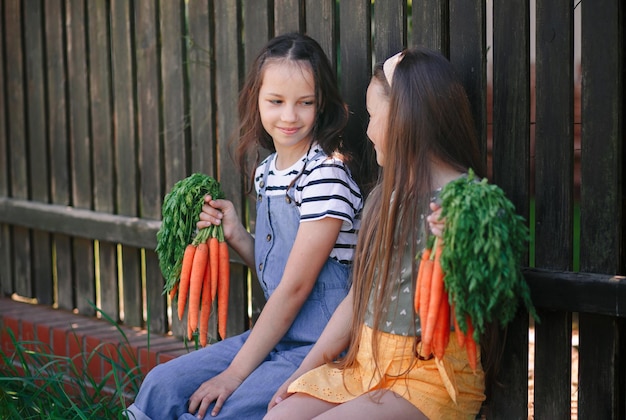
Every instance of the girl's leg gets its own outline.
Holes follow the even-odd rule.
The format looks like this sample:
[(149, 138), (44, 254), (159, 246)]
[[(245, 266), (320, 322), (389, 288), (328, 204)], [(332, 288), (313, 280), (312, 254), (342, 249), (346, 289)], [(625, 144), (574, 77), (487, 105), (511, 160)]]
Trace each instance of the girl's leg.
[[(265, 415), (270, 400), (280, 385), (294, 372), (303, 356), (301, 349), (294, 349), (286, 354), (282, 352), (273, 352), (269, 354), (265, 361), (254, 370), (225, 402), (220, 412), (216, 418), (222, 420), (260, 419)], [(210, 404), (205, 419), (211, 419), (210, 414), (214, 404)], [(186, 415), (179, 418), (181, 420), (193, 419), (192, 415)], [(297, 363), (292, 362), (295, 356)]]
[(187, 412), (188, 400), (192, 393), (205, 381), (221, 372), (228, 366), (243, 344), (249, 333), (245, 333), (228, 339), (179, 357), (168, 362), (157, 366), (150, 371), (143, 382), (134, 403), (128, 409), (127, 418), (132, 419), (143, 420), (172, 419), (177, 418)]
[(358, 420), (366, 419), (423, 420), (429, 419), (417, 408), (407, 400), (392, 391), (387, 391), (381, 394), (374, 391), (372, 396), (372, 392), (360, 396), (354, 399), (339, 405), (319, 415), (315, 420), (327, 420), (336, 419), (349, 420), (353, 419)]
[[(327, 402), (303, 393), (296, 393), (275, 406), (265, 415), (264, 420), (284, 420), (307, 419), (312, 419), (337, 407), (337, 404)], [(359, 420), (362, 420), (369, 417), (365, 417)], [(338, 417), (331, 417), (335, 419)]]
[(393, 392), (389, 391), (382, 394), (374, 394), (372, 398), (368, 393), (347, 402), (340, 404), (330, 403), (302, 393), (297, 393), (277, 405), (266, 415), (265, 420), (303, 419), (332, 420), (340, 419), (345, 420), (386, 419), (428, 420), (426, 416), (408, 401)]

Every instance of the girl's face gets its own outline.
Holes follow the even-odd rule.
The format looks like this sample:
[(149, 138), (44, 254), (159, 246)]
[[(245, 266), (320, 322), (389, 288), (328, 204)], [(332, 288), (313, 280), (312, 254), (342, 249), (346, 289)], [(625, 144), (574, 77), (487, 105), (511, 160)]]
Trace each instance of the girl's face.
[(389, 102), (382, 85), (380, 81), (373, 78), (368, 87), (366, 95), (366, 108), (370, 118), (367, 129), (367, 135), (374, 145), (376, 155), (376, 159), (379, 166), (383, 166), (386, 143), (386, 137), (389, 112)]
[(272, 138), (277, 152), (295, 156), (296, 159), (302, 156), (307, 151), (312, 138), (312, 133), (316, 117), (317, 108), (315, 92), (315, 81), (309, 64), (303, 61), (299, 62), (285, 60), (266, 63), (258, 101), (260, 116), (263, 127)]

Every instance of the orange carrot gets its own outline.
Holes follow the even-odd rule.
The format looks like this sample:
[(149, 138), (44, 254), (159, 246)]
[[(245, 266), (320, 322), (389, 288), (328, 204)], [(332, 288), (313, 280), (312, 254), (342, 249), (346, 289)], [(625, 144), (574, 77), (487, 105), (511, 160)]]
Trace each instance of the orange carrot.
[(444, 292), (440, 301), (438, 314), (435, 327), (434, 328), (432, 346), (436, 357), (441, 360), (445, 354), (445, 350), (448, 344), (450, 332), (450, 305), (448, 299), (447, 293)]
[(432, 278), (433, 262), (430, 258), (421, 262), (421, 266), (423, 267), (423, 275), (422, 280), (420, 283), (420, 295), (419, 310), (420, 320), (423, 336), (428, 310), (428, 306), (430, 299), (430, 283), (428, 280)]
[(211, 237), (208, 242), (209, 246), (209, 259), (211, 267), (211, 299), (215, 300), (217, 293), (218, 282), (219, 266), (219, 242), (217, 237)]
[(454, 306), (452, 306), (451, 309), (452, 316), (453, 320), (455, 335), (458, 346), (461, 348), (465, 345), (465, 335), (460, 328), (456, 314)]
[(208, 245), (204, 242), (198, 244), (194, 257), (190, 279), (190, 285), (188, 301), (188, 321), (192, 331), (195, 331), (198, 325), (198, 318), (200, 307), (202, 289), (209, 251), (208, 250)]
[(169, 293), (170, 301), (170, 302), (174, 302), (175, 297), (178, 290), (179, 284), (179, 282), (176, 282), (173, 286)]
[(187, 337), (189, 341), (191, 341), (193, 337), (193, 331), (190, 326), (189, 321), (187, 324)]
[(430, 259), (431, 250), (427, 248), (423, 251), (418, 271), (416, 282), (414, 300), (414, 304), (415, 312), (419, 314), (420, 300), (420, 291), (424, 276), (425, 269), (424, 266), (425, 266), (424, 262)]
[(192, 265), (196, 249), (195, 245), (188, 244), (183, 255), (182, 266), (179, 284), (178, 297), (178, 316), (179, 320), (182, 320), (184, 314), (186, 302), (187, 302)]
[(474, 328), (471, 321), (469, 317), (467, 319), (468, 328), (465, 340), (466, 353), (468, 357), (468, 362), (473, 371), (475, 371), (477, 367), (477, 345), (473, 335), (474, 333)]
[(441, 299), (444, 293), (444, 284), (443, 279), (444, 277), (440, 262), (440, 258), (442, 249), (441, 241), (436, 240), (436, 247), (432, 269), (428, 308), (425, 322), (422, 328), (422, 340), (426, 346), (427, 345), (431, 344), (433, 339), (434, 330), (437, 323), (437, 319), (439, 312)]
[(430, 280), (432, 276), (434, 262), (430, 258), (421, 262), (424, 271), (420, 287), (419, 295), (420, 300), (419, 305), (419, 313), (421, 329), (421, 343), (422, 347), (420, 353), (423, 357), (428, 357), (431, 352), (431, 348), (430, 343), (426, 343), (424, 340), (424, 336), (429, 308), (428, 308), (430, 300)]
[(199, 328), (199, 337), (201, 346), (205, 347), (207, 344), (208, 329), (212, 303), (211, 295), (210, 276), (210, 262), (207, 262), (203, 281), (201, 302)]
[(226, 332), (228, 308), (230, 274), (229, 252), (227, 242), (219, 242), (219, 251), (218, 266), (219, 270), (218, 279), (218, 287), (217, 291), (218, 295), (218, 331), (222, 339), (226, 338)]

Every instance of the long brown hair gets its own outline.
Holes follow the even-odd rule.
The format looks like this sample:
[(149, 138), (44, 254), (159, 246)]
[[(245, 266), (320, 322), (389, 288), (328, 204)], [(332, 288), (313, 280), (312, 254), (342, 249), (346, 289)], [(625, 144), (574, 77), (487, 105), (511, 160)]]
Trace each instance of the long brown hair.
[(252, 189), (254, 172), (260, 161), (260, 148), (271, 152), (275, 151), (273, 140), (263, 127), (260, 118), (258, 104), (259, 93), (263, 80), (266, 63), (287, 60), (308, 65), (314, 77), (317, 113), (314, 129), (314, 138), (326, 154), (331, 155), (342, 150), (341, 135), (348, 121), (348, 109), (341, 97), (332, 67), (321, 46), (313, 39), (306, 35), (297, 33), (287, 33), (271, 39), (259, 53), (249, 71), (239, 96), (238, 107), (240, 122), (235, 155), (235, 161), (240, 169), (247, 177), (247, 191)]
[[(404, 254), (407, 243), (413, 256), (417, 254), (417, 238), (420, 233), (420, 215), (427, 212), (433, 185), (433, 161), (440, 162), (462, 173), (471, 168), (480, 176), (484, 176), (485, 170), (479, 151), (477, 135), (466, 93), (450, 62), (439, 53), (423, 48), (413, 48), (405, 50), (393, 73), (393, 82), (390, 86), (380, 63), (376, 65), (372, 80), (382, 84), (389, 100), (389, 114), (383, 166), (379, 181), (367, 200), (356, 250), (353, 279), (354, 304), (350, 347), (341, 364), (348, 367), (355, 362), (361, 330), (371, 293), (374, 288), (374, 330), (372, 346), (376, 363), (378, 348), (377, 328), (395, 282), (400, 276), (400, 259), (392, 256)], [(416, 267), (414, 263), (412, 279), (416, 277)]]

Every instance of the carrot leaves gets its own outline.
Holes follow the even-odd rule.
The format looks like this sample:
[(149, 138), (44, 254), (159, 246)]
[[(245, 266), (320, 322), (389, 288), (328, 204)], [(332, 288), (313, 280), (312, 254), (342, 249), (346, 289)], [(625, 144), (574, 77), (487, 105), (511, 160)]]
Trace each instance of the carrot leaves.
[(164, 293), (168, 293), (174, 286), (178, 280), (182, 269), (182, 260), (185, 249), (192, 241), (196, 233), (196, 224), (203, 205), (205, 195), (211, 195), (215, 200), (224, 197), (218, 181), (207, 175), (199, 173), (195, 173), (175, 183), (171, 190), (165, 197), (162, 209), (162, 223), (157, 235), (157, 245), (156, 250), (161, 271), (165, 279)]
[(521, 271), (521, 262), (530, 236), (524, 218), (516, 214), (514, 206), (499, 187), (488, 183), (486, 179), (478, 179), (470, 168), (468, 176), (459, 178), (447, 184), (441, 192), (442, 214), (446, 224), (443, 235), (444, 246), (441, 257), (441, 265), (446, 274), (444, 280), (459, 326), (464, 333), (468, 331), (467, 316), (472, 320), (476, 342), (484, 331), (486, 324), (493, 322), (505, 326), (512, 320), (516, 313), (520, 300), (536, 319), (536, 314), (530, 298), (530, 291)]

